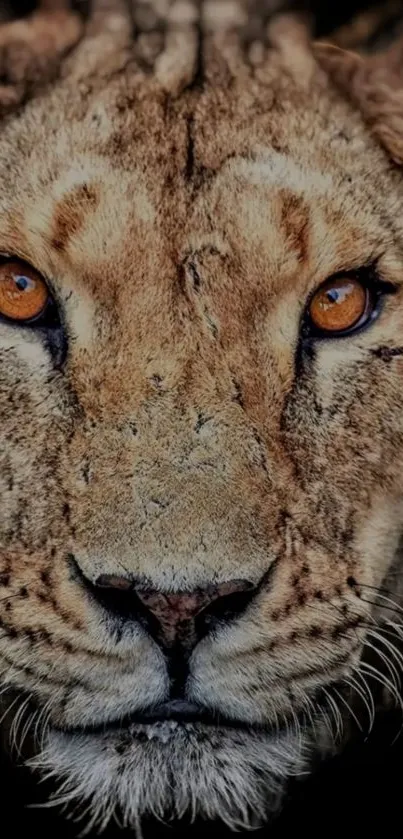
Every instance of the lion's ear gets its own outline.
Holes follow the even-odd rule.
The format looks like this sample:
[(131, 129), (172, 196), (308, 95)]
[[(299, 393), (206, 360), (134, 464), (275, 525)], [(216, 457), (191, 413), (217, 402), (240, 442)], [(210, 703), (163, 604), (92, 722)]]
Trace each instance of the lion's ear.
[(388, 50), (373, 56), (362, 57), (356, 53), (346, 51), (335, 46), (317, 43), (314, 48), (317, 60), (333, 81), (358, 108), (374, 134), (396, 164), (403, 165), (403, 40), (399, 40)]

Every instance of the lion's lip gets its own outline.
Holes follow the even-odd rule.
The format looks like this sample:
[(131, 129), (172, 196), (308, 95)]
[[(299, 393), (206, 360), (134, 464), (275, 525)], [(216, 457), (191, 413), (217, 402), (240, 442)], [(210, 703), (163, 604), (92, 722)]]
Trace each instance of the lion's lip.
[(167, 701), (144, 710), (138, 711), (118, 719), (98, 724), (75, 728), (74, 730), (83, 733), (102, 733), (129, 730), (138, 726), (157, 726), (163, 723), (170, 723), (182, 726), (197, 724), (219, 728), (245, 729), (250, 730), (256, 729), (263, 730), (265, 726), (228, 717), (220, 712), (214, 711), (188, 701), (176, 699)]
[(139, 714), (133, 716), (140, 722), (145, 723), (150, 722), (150, 723), (170, 720), (181, 722), (195, 722), (206, 716), (213, 718), (211, 713), (196, 704), (183, 700), (176, 699), (168, 701)]

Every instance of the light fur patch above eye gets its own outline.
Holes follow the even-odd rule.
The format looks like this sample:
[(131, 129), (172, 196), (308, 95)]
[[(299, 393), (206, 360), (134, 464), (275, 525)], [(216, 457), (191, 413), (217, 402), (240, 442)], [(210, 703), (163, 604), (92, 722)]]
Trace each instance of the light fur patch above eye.
[(295, 194), (318, 195), (326, 195), (333, 187), (333, 180), (331, 176), (316, 170), (307, 169), (298, 164), (290, 156), (280, 152), (264, 150), (261, 157), (253, 161), (249, 161), (244, 159), (235, 161), (230, 167), (251, 184), (280, 187), (292, 190)]

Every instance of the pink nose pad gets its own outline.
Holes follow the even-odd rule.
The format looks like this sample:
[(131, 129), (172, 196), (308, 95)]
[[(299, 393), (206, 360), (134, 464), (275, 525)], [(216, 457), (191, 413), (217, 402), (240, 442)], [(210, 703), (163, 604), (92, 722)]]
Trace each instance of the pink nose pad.
[(127, 578), (113, 575), (103, 575), (96, 580), (99, 588), (131, 593), (133, 600), (137, 599), (143, 608), (143, 617), (145, 612), (154, 626), (160, 643), (165, 647), (171, 647), (177, 643), (193, 646), (199, 640), (195, 622), (197, 617), (202, 613), (213, 609), (223, 616), (228, 612), (233, 617), (245, 606), (245, 598), (241, 595), (251, 595), (255, 587), (250, 581), (242, 580), (229, 581), (188, 592), (171, 593), (153, 589), (148, 589), (140, 585), (131, 583)]

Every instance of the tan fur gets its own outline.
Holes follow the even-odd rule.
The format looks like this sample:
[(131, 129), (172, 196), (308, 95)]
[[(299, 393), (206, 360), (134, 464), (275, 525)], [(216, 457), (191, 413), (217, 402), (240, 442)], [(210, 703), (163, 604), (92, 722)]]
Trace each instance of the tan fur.
[[(5, 117), (0, 140), (0, 252), (25, 259), (47, 278), (62, 313), (68, 345), (66, 359), (56, 364), (38, 331), (0, 324), (0, 674), (9, 694), (30, 697), (46, 725), (38, 765), (67, 779), (74, 793), (92, 798), (93, 816), (107, 821), (116, 803), (132, 825), (144, 811), (181, 814), (190, 807), (235, 826), (251, 819), (246, 800), (259, 816), (266, 816), (268, 793), (283, 786), (277, 779), (307, 764), (306, 748), (321, 748), (319, 689), (327, 690), (344, 713), (345, 707), (331, 685), (347, 692), (368, 673), (358, 670), (373, 626), (393, 618), (373, 587), (382, 587), (397, 598), (403, 495), (403, 391), (402, 304), (403, 180), (390, 157), (401, 160), (401, 89), (390, 92), (394, 120), (383, 99), (382, 115), (362, 113), (340, 88), (340, 69), (350, 61), (345, 54), (334, 63), (310, 47), (305, 29), (287, 19), (246, 38), (247, 5), (172, 3), (163, 27), (155, 24), (164, 3), (135, 5), (135, 21), (118, 3), (96, 10), (85, 35), (59, 70), (59, 82), (36, 89), (23, 109)], [(168, 675), (162, 651), (134, 621), (116, 632), (71, 572), (70, 554), (91, 581), (105, 573), (144, 577), (152, 587), (175, 592), (240, 578), (266, 582), (245, 613), (204, 639), (192, 653), (187, 699), (269, 730), (264, 733), (192, 730), (189, 741), (171, 731), (168, 743), (144, 744), (139, 733), (136, 753), (124, 734), (79, 736), (71, 730), (112, 721), (168, 697)], [(342, 339), (318, 341), (311, 355), (300, 346), (301, 319), (310, 293), (332, 274), (376, 261), (382, 278), (398, 287), (371, 328)], [(296, 717), (305, 713), (302, 734)]]

